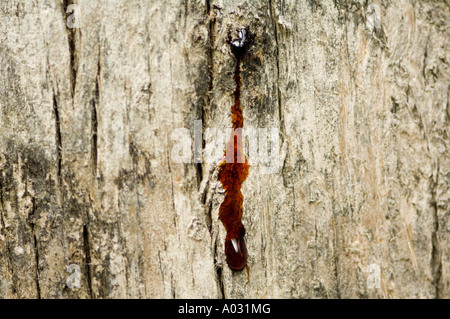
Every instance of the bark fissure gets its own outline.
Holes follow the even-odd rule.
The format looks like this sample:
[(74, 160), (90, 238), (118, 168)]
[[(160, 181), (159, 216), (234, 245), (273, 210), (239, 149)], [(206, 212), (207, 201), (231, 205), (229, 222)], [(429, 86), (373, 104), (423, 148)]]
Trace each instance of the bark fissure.
[[(75, 35), (76, 29), (73, 27), (67, 26), (67, 37), (70, 59), (69, 58), (70, 66), (70, 70), (71, 90), (72, 96), (74, 96), (77, 78), (77, 67), (76, 46)], [(63, 0), (63, 15), (64, 21), (66, 24), (67, 15), (70, 11), (68, 12), (69, 7), (74, 4), (74, 0)]]
[(431, 260), (431, 266), (433, 282), (435, 289), (435, 296), (438, 300), (442, 298), (442, 288), (443, 284), (442, 279), (442, 267), (441, 250), (440, 243), (438, 238), (439, 228), (438, 206), (437, 203), (437, 189), (439, 181), (440, 167), (438, 160), (436, 171), (436, 176), (434, 181), (432, 177), (431, 184), (431, 204), (433, 215), (433, 228), (431, 236), (432, 243)]
[(175, 197), (174, 188), (174, 184), (171, 167), (170, 164), (170, 157), (168, 154), (167, 158), (168, 164), (168, 170), (170, 177), (171, 196), (171, 199), (172, 207), (175, 213), (176, 206), (175, 205)]
[[(18, 277), (17, 276), (14, 269), (13, 262), (12, 258), (13, 254), (10, 243), (8, 243), (6, 249), (8, 256), (7, 260), (9, 272), (10, 272), (11, 276), (13, 279), (11, 283), (11, 291), (16, 294), (18, 295), (20, 287), (17, 286), (17, 280), (14, 280)], [(21, 298), (20, 297), (20, 296), (17, 297)]]
[(96, 176), (97, 172), (98, 145), (98, 141), (97, 114), (97, 109), (95, 101), (92, 101), (92, 108), (91, 125), (92, 129), (91, 134), (92, 134), (91, 147), (91, 154), (92, 172), (94, 177)]
[(339, 263), (339, 253), (337, 252), (338, 246), (339, 248), (336, 226), (336, 222), (335, 220), (333, 224), (334, 232), (333, 249), (333, 253), (334, 269), (333, 269), (335, 280), (335, 291), (337, 295), (338, 300), (339, 299), (341, 298), (340, 287)]
[(209, 231), (211, 237), (212, 239), (212, 209), (213, 205), (212, 204), (212, 199), (209, 203), (209, 205), (206, 216), (207, 220), (208, 231)]
[(449, 122), (450, 120), (450, 107), (449, 109), (450, 101), (450, 85), (448, 85), (447, 89), (447, 93), (446, 110), (446, 122)]
[(214, 239), (213, 251), (214, 261), (214, 265), (216, 280), (217, 286), (219, 293), (219, 298), (223, 299), (227, 299), (225, 297), (225, 291), (223, 273), (223, 269), (222, 265), (217, 262), (218, 260), (217, 255), (218, 257), (217, 246), (217, 238)]
[(212, 4), (212, 0), (206, 0), (207, 12), (207, 18), (209, 19), (208, 28), (208, 64), (209, 86), (209, 94), (207, 95), (208, 101), (208, 106), (210, 106), (211, 100), (210, 94), (211, 94), (213, 89), (214, 73), (214, 69), (213, 60), (214, 56), (213, 54), (215, 39), (214, 32), (216, 19), (215, 18)]
[(85, 258), (86, 270), (86, 274), (88, 293), (90, 297), (90, 298), (94, 298), (92, 284), (92, 279), (91, 258), (91, 247), (89, 237), (88, 227), (85, 223), (85, 225), (83, 225), (83, 247)]
[(171, 294), (173, 299), (176, 299), (176, 290), (174, 284), (173, 275), (171, 272)]
[(36, 216), (36, 206), (35, 199), (33, 196), (31, 199), (32, 209), (29, 216), (30, 219), (29, 222), (31, 228), (31, 232), (33, 237), (33, 247), (35, 259), (35, 266), (36, 264), (35, 273), (35, 280), (37, 296), (37, 299), (41, 299), (41, 290), (40, 286), (39, 269), (39, 248), (38, 243), (35, 226), (36, 220), (35, 222)]
[(275, 59), (277, 87), (277, 99), (280, 124), (280, 128), (283, 133), (281, 136), (282, 142), (284, 137), (284, 120), (283, 115), (281, 95), (280, 84), (280, 75), (279, 42), (278, 35), (279, 31), (276, 16), (273, 0), (269, 0), (269, 5), (271, 18), (272, 22), (275, 41), (276, 48), (275, 51)]
[(92, 171), (94, 178), (97, 174), (97, 170), (98, 148), (98, 115), (97, 106), (99, 103), (99, 79), (101, 70), (100, 61), (100, 55), (99, 57), (96, 81), (95, 85), (94, 96), (91, 102), (91, 159)]
[(5, 208), (4, 203), (4, 198), (3, 189), (2, 176), (0, 176), (0, 225), (2, 226), (2, 230), (5, 231), (6, 227), (5, 221), (4, 218), (4, 212)]
[(428, 35), (425, 46), (423, 59), (422, 64), (422, 76), (425, 82), (426, 85), (427, 83), (427, 74), (426, 69), (427, 65), (428, 51), (428, 46), (430, 38), (430, 35)]
[(163, 287), (165, 286), (164, 273), (162, 266), (161, 255), (160, 257), (160, 252), (158, 249), (158, 257), (159, 267), (162, 279)]
[[(36, 273), (35, 277), (37, 293), (37, 299), (41, 299), (41, 292), (39, 276), (39, 254), (38, 243), (36, 235), (34, 233), (33, 237), (34, 245), (35, 258), (36, 266)], [(34, 231), (34, 225), (33, 228), (33, 233)]]
[(60, 116), (59, 109), (57, 101), (57, 98), (55, 94), (53, 94), (53, 108), (55, 119), (55, 134), (56, 138), (57, 170), (57, 175), (58, 187), (60, 188), (62, 185), (62, 137), (61, 133)]

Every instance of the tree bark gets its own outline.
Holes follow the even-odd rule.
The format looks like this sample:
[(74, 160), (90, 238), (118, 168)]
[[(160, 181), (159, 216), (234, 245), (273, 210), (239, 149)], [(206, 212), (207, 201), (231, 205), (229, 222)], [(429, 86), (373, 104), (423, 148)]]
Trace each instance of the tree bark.
[[(0, 2), (0, 298), (450, 298), (450, 143), (449, 136), (450, 56), (449, 1), (357, 1), (211, 0), (109, 1), (63, 0), (32, 1), (13, 0)], [(228, 42), (229, 33), (247, 26), (254, 38), (241, 63), (241, 102), (246, 128), (275, 128), (280, 145), (272, 152), (279, 166), (271, 173), (263, 162), (252, 163), (241, 190), (244, 197), (242, 222), (246, 230), (249, 272), (231, 270), (225, 261), (224, 246), (226, 232), (217, 215), (225, 194), (217, 177), (220, 158), (213, 162), (179, 163), (173, 160), (177, 142), (173, 131), (185, 128), (192, 139), (190, 149), (194, 150), (194, 120), (201, 120), (202, 128), (230, 128), (236, 62)]]

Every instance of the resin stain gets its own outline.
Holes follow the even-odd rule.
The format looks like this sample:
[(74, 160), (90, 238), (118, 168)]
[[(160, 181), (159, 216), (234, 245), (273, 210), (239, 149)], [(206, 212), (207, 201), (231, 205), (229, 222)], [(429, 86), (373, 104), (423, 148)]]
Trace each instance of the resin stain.
[(231, 108), (233, 132), (227, 144), (223, 159), (219, 166), (218, 180), (220, 181), (225, 191), (225, 197), (219, 209), (219, 218), (223, 224), (227, 233), (225, 241), (225, 249), (226, 261), (231, 270), (241, 270), (247, 266), (247, 250), (245, 242), (245, 229), (241, 221), (243, 213), (243, 202), (244, 198), (241, 192), (241, 187), (248, 175), (249, 165), (246, 157), (243, 151), (242, 130), (244, 123), (243, 110), (240, 101), (241, 84), (240, 67), (241, 61), (246, 51), (248, 43), (248, 29), (238, 29), (238, 39), (229, 39), (232, 51), (236, 59), (236, 64), (234, 74), (235, 85), (234, 96), (234, 103)]

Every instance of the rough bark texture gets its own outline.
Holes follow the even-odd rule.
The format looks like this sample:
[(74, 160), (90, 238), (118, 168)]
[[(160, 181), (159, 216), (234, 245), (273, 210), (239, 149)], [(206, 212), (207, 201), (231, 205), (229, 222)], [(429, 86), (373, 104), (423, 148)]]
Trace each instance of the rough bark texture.
[[(210, 0), (113, 1), (61, 0), (35, 1), (13, 0), (0, 2), (0, 298), (272, 298), (450, 298), (450, 143), (449, 136), (450, 56), (449, 1), (422, 1), (260, 0), (244, 1)], [(245, 271), (233, 272), (226, 266), (224, 252), (225, 231), (217, 216), (224, 195), (217, 177), (218, 163), (180, 164), (171, 160), (173, 129), (185, 127), (194, 134), (194, 120), (203, 119), (203, 127), (230, 127), (235, 63), (227, 41), (228, 31), (249, 26), (256, 39), (242, 66), (241, 102), (247, 128), (277, 127), (280, 133), (279, 170), (274, 174), (264, 174), (262, 165), (252, 165), (242, 189), (250, 282)], [(81, 273), (80, 288), (68, 287), (68, 265), (79, 265)], [(67, 28), (67, 10), (74, 3), (80, 11), (79, 28)], [(380, 269), (380, 286), (369, 285), (374, 267)]]

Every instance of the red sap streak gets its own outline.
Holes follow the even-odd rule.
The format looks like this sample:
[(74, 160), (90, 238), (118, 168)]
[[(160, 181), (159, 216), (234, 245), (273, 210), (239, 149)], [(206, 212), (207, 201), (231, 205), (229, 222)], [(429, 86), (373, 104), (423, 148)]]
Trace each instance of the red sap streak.
[[(224, 159), (219, 165), (218, 179), (222, 184), (225, 191), (225, 197), (219, 209), (219, 218), (223, 224), (227, 232), (225, 243), (225, 250), (226, 260), (229, 267), (234, 270), (242, 270), (247, 264), (247, 251), (244, 238), (245, 234), (245, 229), (241, 221), (243, 210), (243, 196), (240, 189), (248, 174), (249, 166), (246, 158), (243, 152), (242, 135), (240, 130), (236, 130), (231, 136), (227, 144), (227, 149), (224, 155)], [(240, 71), (240, 57), (236, 55), (237, 61), (234, 76), (236, 87), (234, 93), (234, 103), (231, 107), (233, 130), (243, 128), (244, 120), (240, 103), (240, 86), (241, 82)], [(234, 150), (234, 159), (227, 162), (227, 150)]]

